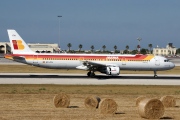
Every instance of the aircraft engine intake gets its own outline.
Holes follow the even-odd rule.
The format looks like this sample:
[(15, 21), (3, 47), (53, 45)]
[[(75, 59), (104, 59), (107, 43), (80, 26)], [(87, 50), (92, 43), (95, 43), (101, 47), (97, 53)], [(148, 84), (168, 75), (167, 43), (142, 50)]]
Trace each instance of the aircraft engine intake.
[(104, 73), (108, 75), (116, 76), (120, 74), (120, 68), (116, 66), (115, 67), (113, 66), (109, 66), (111, 67), (106, 67), (102, 69), (103, 70), (99, 72)]

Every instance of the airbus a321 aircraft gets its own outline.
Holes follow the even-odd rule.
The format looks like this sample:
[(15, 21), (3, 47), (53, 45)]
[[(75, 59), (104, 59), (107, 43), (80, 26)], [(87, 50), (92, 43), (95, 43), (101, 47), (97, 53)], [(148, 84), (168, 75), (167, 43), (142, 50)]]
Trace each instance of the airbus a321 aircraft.
[(166, 58), (161, 56), (147, 55), (143, 55), (139, 54), (135, 55), (131, 55), (111, 54), (70, 54), (62, 53), (58, 54), (50, 53), (36, 53), (31, 50), (25, 42), (15, 30), (9, 29), (7, 29), (10, 41), (11, 47), (13, 53), (11, 54), (7, 54), (6, 53), (5, 58), (13, 60), (19, 62), (35, 66), (47, 68), (60, 69), (75, 69), (88, 70), (87, 75), (91, 77), (95, 77), (95, 72), (98, 71), (107, 75), (112, 76), (117, 76), (120, 74), (120, 70), (135, 70), (150, 71), (154, 71), (154, 77), (157, 77), (156, 71), (167, 70), (171, 69), (175, 67), (175, 65)]

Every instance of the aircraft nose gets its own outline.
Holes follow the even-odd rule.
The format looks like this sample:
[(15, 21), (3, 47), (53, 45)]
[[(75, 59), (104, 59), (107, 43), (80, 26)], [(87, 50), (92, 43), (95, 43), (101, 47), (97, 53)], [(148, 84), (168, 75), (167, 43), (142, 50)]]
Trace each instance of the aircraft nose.
[(173, 68), (175, 67), (175, 64), (171, 62), (170, 67)]

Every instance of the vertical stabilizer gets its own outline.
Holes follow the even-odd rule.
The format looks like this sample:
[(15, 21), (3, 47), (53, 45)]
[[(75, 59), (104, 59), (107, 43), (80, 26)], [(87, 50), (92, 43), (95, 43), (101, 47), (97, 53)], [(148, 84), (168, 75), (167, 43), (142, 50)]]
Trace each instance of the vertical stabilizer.
[(34, 53), (25, 42), (16, 31), (12, 29), (9, 29), (7, 30), (11, 46), (11, 51), (12, 49), (13, 54), (25, 54)]

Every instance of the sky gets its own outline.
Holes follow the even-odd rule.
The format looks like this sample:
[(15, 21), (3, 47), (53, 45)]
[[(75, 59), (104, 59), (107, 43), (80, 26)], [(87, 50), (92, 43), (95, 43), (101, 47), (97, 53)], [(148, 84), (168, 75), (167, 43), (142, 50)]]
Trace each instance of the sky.
[[(139, 37), (143, 39), (140, 41), (141, 48), (148, 48), (148, 44), (152, 44), (154, 48), (158, 45), (160, 47), (165, 47), (169, 43), (173, 43), (174, 47), (180, 48), (180, 0), (0, 0), (0, 42), (8, 42), (9, 40), (7, 33), (7, 29), (15, 29), (20, 35), (27, 43), (60, 43), (61, 49), (68, 49), (67, 44), (70, 43), (72, 44), (72, 49), (77, 50), (79, 45), (82, 44), (84, 50), (90, 50), (93, 44), (96, 50), (102, 50), (102, 46), (105, 45), (107, 50), (114, 50), (114, 46), (116, 45), (118, 50), (122, 50), (126, 49), (127, 44), (130, 50), (135, 50), (138, 44), (137, 38)], [(60, 15), (61, 17), (56, 17)]]

